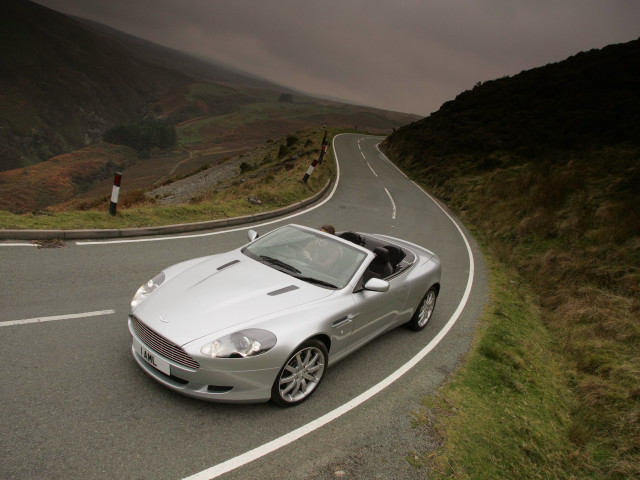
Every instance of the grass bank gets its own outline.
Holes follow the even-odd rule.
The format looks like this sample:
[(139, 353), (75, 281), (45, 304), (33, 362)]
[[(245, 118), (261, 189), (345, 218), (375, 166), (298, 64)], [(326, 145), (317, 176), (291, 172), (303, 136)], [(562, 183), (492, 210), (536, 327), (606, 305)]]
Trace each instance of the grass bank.
[(575, 450), (569, 439), (574, 395), (567, 386), (569, 379), (562, 357), (556, 353), (555, 339), (546, 328), (534, 297), (518, 275), (490, 256), (484, 256), (490, 268), (490, 299), (484, 310), (474, 344), (464, 365), (437, 394), (423, 399), (423, 407), (414, 414), (417, 424), (427, 428), (441, 447), (435, 453), (426, 455), (420, 460), (434, 472), (430, 478), (481, 479), (570, 479), (581, 458), (573, 455)]
[(581, 479), (640, 479), (640, 268), (639, 149), (625, 145), (553, 154), (531, 162), (505, 154), (492, 160), (501, 167), (487, 170), (474, 168), (472, 159), (467, 167), (441, 168), (436, 176), (429, 165), (411, 174), (453, 209), (471, 226), (491, 264), (491, 296), (475, 344), (464, 366), (436, 397), (425, 400), (425, 409), (417, 413), (418, 423), (432, 429), (442, 442), (442, 448), (424, 462), (433, 466), (435, 478), (478, 479), (510, 478)]
[[(329, 179), (336, 176), (335, 162), (330, 148), (324, 157), (323, 163), (316, 168), (306, 183), (302, 182), (303, 177), (312, 161), (318, 158), (323, 136), (322, 129), (306, 129), (288, 137), (267, 143), (258, 156), (243, 158), (238, 168), (238, 176), (224, 183), (226, 188), (199, 195), (188, 203), (164, 206), (158, 204), (155, 199), (144, 196), (144, 190), (121, 191), (117, 213), (114, 217), (108, 214), (109, 196), (102, 197), (90, 202), (85, 201), (75, 204), (65, 204), (64, 209), (52, 208), (21, 215), (0, 211), (0, 227), (6, 229), (98, 229), (131, 228), (195, 222), (229, 218), (265, 212), (287, 206), (310, 197), (321, 190)], [(329, 140), (341, 131), (330, 130)]]

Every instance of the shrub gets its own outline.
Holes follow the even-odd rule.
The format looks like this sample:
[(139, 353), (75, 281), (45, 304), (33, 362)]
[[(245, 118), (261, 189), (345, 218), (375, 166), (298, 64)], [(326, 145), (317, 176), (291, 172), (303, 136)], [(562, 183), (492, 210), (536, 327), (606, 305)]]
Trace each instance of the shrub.
[(289, 135), (286, 139), (286, 143), (287, 147), (290, 147), (298, 143), (298, 139), (297, 137), (293, 135)]
[(175, 128), (171, 123), (160, 120), (142, 120), (144, 121), (116, 125), (108, 129), (103, 136), (103, 140), (109, 143), (128, 146), (134, 149), (140, 158), (147, 158), (152, 148), (156, 147), (162, 149), (171, 148), (175, 146), (177, 142), (177, 136)]
[(278, 158), (282, 158), (286, 156), (290, 151), (289, 149), (286, 145), (282, 144), (281, 144), (279, 148), (278, 154)]

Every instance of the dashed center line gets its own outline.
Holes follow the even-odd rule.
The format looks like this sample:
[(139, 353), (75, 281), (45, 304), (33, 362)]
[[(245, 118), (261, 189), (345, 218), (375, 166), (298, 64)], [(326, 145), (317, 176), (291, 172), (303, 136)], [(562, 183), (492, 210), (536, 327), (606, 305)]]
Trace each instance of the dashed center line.
[(369, 163), (368, 161), (367, 164), (367, 165), (374, 175), (374, 176), (378, 177), (378, 175), (377, 174)]

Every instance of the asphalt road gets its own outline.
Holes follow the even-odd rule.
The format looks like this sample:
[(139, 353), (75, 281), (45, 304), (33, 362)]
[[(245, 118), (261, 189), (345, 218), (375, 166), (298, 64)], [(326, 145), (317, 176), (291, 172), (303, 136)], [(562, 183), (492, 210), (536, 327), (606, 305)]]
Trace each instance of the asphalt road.
[[(486, 297), (486, 280), (481, 254), (468, 232), (457, 226), (443, 209), (388, 162), (375, 147), (382, 138), (343, 134), (334, 141), (341, 176), (331, 198), (320, 206), (289, 218), (269, 223), (171, 238), (149, 238), (115, 243), (69, 242), (63, 248), (41, 249), (0, 243), (0, 453), (0, 479), (41, 479), (104, 478), (135, 479), (232, 478), (254, 479), (297, 478), (322, 479), (344, 474), (344, 478), (423, 478), (424, 472), (409, 465), (405, 457), (430, 448), (429, 436), (411, 427), (411, 412), (418, 407), (421, 396), (430, 393), (454, 370), (469, 347), (476, 321)], [(244, 244), (249, 227), (264, 232), (287, 222), (317, 227), (330, 222), (338, 229), (393, 235), (425, 246), (440, 255), (443, 267), (442, 287), (434, 316), (424, 331), (416, 333), (402, 327), (389, 332), (332, 368), (313, 397), (298, 407), (285, 409), (268, 404), (246, 405), (213, 404), (184, 397), (160, 386), (141, 371), (132, 358), (126, 320), (131, 297), (140, 284), (168, 265), (190, 258), (226, 251)], [(399, 370), (429, 344), (433, 347), (418, 363), (383, 390), (351, 409), (343, 406)]]

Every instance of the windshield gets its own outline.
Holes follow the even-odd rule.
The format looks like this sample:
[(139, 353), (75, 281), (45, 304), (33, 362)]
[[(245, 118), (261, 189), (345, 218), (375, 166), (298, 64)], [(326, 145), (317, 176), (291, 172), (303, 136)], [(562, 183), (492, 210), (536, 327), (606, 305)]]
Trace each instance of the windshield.
[(291, 226), (287, 226), (276, 230), (256, 240), (243, 249), (243, 253), (276, 269), (300, 279), (326, 288), (342, 288), (347, 285), (366, 257), (365, 253), (339, 240), (335, 237), (321, 232), (309, 231)]

